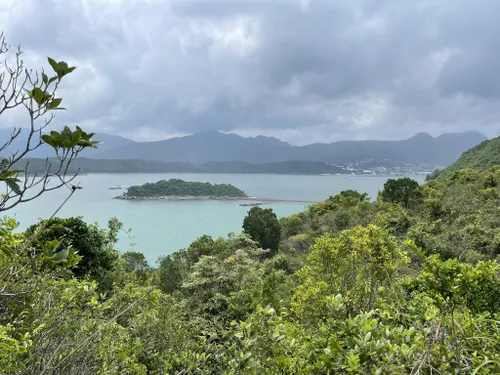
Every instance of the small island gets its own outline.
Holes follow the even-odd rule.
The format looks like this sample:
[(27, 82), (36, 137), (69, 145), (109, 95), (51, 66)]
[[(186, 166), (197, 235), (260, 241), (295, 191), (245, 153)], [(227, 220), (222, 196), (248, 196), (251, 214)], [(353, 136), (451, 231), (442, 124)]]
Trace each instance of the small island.
[(247, 198), (247, 194), (241, 190), (230, 184), (214, 184), (199, 182), (190, 182), (177, 179), (171, 179), (169, 180), (162, 180), (155, 183), (147, 183), (142, 185), (129, 187), (125, 193), (115, 198), (117, 199), (134, 200), (152, 200), (156, 199), (169, 200), (208, 200), (212, 199), (219, 200), (239, 200)]
[(243, 191), (230, 184), (214, 184), (199, 182), (189, 182), (178, 179), (171, 179), (169, 180), (162, 180), (155, 183), (148, 183), (141, 185), (129, 187), (126, 192), (121, 195), (114, 197), (114, 199), (138, 201), (145, 200), (170, 200), (174, 201), (205, 200), (222, 200), (245, 201), (239, 206), (259, 206), (263, 204), (278, 203), (299, 203), (310, 204), (322, 202), (308, 200), (253, 197), (249, 196)]

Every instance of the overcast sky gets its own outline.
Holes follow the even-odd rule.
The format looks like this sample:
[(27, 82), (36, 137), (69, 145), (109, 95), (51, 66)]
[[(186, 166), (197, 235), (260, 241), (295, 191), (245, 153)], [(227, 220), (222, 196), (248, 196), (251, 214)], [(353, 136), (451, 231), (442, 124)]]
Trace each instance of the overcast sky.
[[(274, 136), (295, 144), (353, 139), (402, 139), (421, 131), (436, 135), (446, 132), (477, 130), (490, 137), (500, 134), (500, 0), (105, 0), (0, 0), (0, 23), (11, 45), (23, 44), (25, 62), (35, 69), (46, 67), (46, 56), (65, 61), (78, 68), (66, 81), (61, 92), (67, 112), (58, 116), (58, 121), (81, 125), (89, 130), (118, 134), (140, 140), (153, 140), (203, 131), (217, 130), (251, 136), (260, 134)], [(18, 116), (3, 116), (1, 126), (20, 125)]]

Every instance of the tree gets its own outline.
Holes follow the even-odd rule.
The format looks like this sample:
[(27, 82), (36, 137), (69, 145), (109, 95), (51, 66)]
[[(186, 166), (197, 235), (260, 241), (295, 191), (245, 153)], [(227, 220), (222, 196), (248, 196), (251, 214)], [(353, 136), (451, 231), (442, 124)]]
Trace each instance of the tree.
[(381, 228), (371, 224), (365, 227), (358, 226), (344, 231), (338, 236), (327, 234), (319, 238), (314, 245), (305, 265), (298, 273), (299, 278), (303, 281), (294, 298), (295, 302), (294, 306), (297, 313), (303, 316), (313, 316), (325, 313), (326, 303), (329, 297), (341, 294), (349, 300), (350, 306), (353, 311), (370, 310), (376, 305), (379, 294), (390, 287), (399, 268), (408, 263), (408, 258), (405, 252), (400, 249), (392, 236), (388, 232)]
[(213, 255), (214, 245), (214, 241), (212, 237), (207, 235), (203, 235), (196, 240), (192, 243), (190, 245), (187, 249), (189, 260), (190, 265), (195, 264), (202, 256), (206, 256)]
[[(54, 74), (50, 77), (43, 71), (39, 73), (25, 67), (22, 58), (22, 51), (19, 46), (14, 55), (13, 64), (9, 63), (9, 47), (2, 32), (0, 37), (0, 92), (0, 116), (5, 112), (19, 107), (26, 109), (28, 125), (27, 129), (19, 128), (14, 128), (8, 141), (0, 146), (0, 181), (6, 182), (6, 192), (0, 196), (0, 212), (9, 210), (17, 205), (37, 198), (45, 192), (57, 189), (70, 183), (76, 176), (68, 176), (68, 168), (71, 163), (84, 148), (95, 147), (99, 143), (92, 140), (93, 133), (88, 134), (78, 127), (73, 131), (67, 126), (62, 132), (52, 131), (47, 134), (43, 134), (54, 118), (54, 110), (65, 110), (60, 106), (63, 99), (55, 95), (64, 77), (70, 73), (76, 68), (63, 61), (57, 62), (51, 58), (47, 58)], [(55, 149), (55, 160), (46, 160), (46, 167), (44, 173), (34, 175), (30, 173), (29, 166), (23, 159), (45, 143)], [(15, 145), (19, 141), (23, 143), (17, 150)], [(21, 133), (25, 136), (25, 142), (20, 138)]]
[(380, 194), (383, 201), (388, 202), (401, 204), (407, 208), (414, 205), (419, 201), (422, 196), (420, 188), (418, 182), (415, 181), (409, 178), (405, 177), (406, 178), (394, 179), (389, 179), (384, 185), (384, 189)]
[(264, 209), (257, 207), (252, 207), (245, 218), (243, 224), (244, 233), (248, 234), (252, 239), (258, 242), (261, 248), (271, 250), (271, 255), (274, 255), (278, 251), (281, 235), (281, 230), (279, 222), (275, 213), (270, 208)]
[(150, 267), (143, 253), (137, 252), (129, 251), (122, 254), (120, 258), (124, 264), (124, 268), (126, 272), (134, 272), (140, 277), (150, 270)]
[[(78, 255), (83, 257), (77, 266), (72, 271), (76, 276), (81, 278), (89, 276), (101, 284), (105, 284), (108, 282), (109, 272), (114, 269), (115, 263), (118, 259), (118, 252), (112, 248), (117, 239), (115, 234), (121, 227), (121, 225), (116, 225), (116, 221), (112, 219), (108, 226), (108, 230), (99, 229), (97, 225), (93, 224), (88, 224), (79, 217), (75, 217), (64, 219), (56, 217), (31, 226), (26, 230), (26, 234), (29, 238), (38, 232), (36, 240), (40, 245), (55, 240), (59, 241), (59, 247), (64, 248), (73, 247), (78, 253)], [(39, 227), (43, 229), (38, 231)]]
[(189, 256), (186, 250), (181, 250), (169, 255), (161, 257), (159, 261), (158, 273), (159, 277), (160, 287), (165, 293), (172, 293), (179, 290), (185, 277), (190, 267)]

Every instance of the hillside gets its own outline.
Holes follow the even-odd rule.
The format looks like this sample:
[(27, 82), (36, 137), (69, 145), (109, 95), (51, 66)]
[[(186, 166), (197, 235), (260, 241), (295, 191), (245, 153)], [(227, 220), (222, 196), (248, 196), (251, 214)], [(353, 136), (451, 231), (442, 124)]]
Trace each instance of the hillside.
[(475, 132), (470, 133), (444, 134), (436, 138), (424, 133), (420, 133), (409, 139), (398, 141), (346, 141), (327, 144), (313, 144), (305, 146), (294, 146), (274, 138), (264, 137), (246, 138), (233, 134), (226, 134), (215, 132), (210, 132), (155, 142), (133, 143), (126, 146), (100, 152), (94, 157), (110, 159), (131, 159), (154, 160), (173, 162), (187, 162), (195, 164), (201, 164), (212, 161), (240, 161), (259, 164), (295, 160), (320, 161), (335, 164), (356, 163), (364, 160), (373, 159), (379, 160), (388, 159), (394, 162), (414, 164), (426, 163), (438, 166), (447, 166), (456, 160), (462, 152), (476, 145), (486, 138), (480, 134)]
[(442, 177), (448, 176), (459, 170), (469, 168), (480, 170), (486, 170), (493, 166), (500, 165), (500, 136), (491, 140), (487, 140), (472, 148), (466, 151), (460, 156), (456, 162), (439, 172), (439, 176)]

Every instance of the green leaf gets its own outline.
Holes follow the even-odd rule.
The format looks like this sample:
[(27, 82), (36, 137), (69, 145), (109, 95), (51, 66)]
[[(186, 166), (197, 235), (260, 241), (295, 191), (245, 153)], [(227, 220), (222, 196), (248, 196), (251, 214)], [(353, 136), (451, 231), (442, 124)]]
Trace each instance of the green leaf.
[(57, 143), (51, 136), (47, 135), (42, 135), (42, 141), (49, 145), (55, 149), (59, 148)]
[(66, 261), (68, 257), (69, 253), (69, 249), (64, 249), (58, 252), (52, 257), (54, 261)]
[(54, 71), (57, 73), (60, 71), (60, 67), (57, 62), (53, 59), (49, 57), (48, 56), (48, 61)]
[(474, 369), (474, 371), (470, 374), (472, 375), (476, 375), (480, 369), (488, 364), (493, 362), (492, 360), (488, 360), (486, 357), (486, 360), (484, 362)]
[(37, 104), (42, 104), (44, 100), (45, 94), (40, 88), (36, 87), (34, 89), (30, 91), (30, 97), (34, 99)]
[(48, 110), (55, 109), (61, 104), (62, 100), (62, 98), (54, 98), (50, 104), (49, 103)]
[(59, 241), (57, 240), (53, 240), (48, 242), (43, 245), (44, 254), (51, 257), (59, 245)]
[(62, 137), (60, 133), (56, 131), (52, 131), (51, 130), (50, 135), (55, 141), (60, 142), (62, 138)]
[(76, 131), (72, 133), (71, 138), (72, 146), (75, 147), (80, 142), (81, 138), (81, 133), (77, 131)]
[(48, 77), (43, 71), (42, 74), (42, 80), (44, 83), (44, 84), (48, 85)]
[[(0, 180), (6, 180), (10, 178), (11, 176), (16, 175), (21, 172), (23, 172), (23, 170), (21, 169), (17, 169), (13, 170), (7, 171), (1, 175), (0, 176)], [(18, 182), (19, 180), (15, 181)]]
[(9, 164), (9, 159), (5, 158), (0, 162), (0, 170), (2, 171), (6, 169)]
[(4, 181), (6, 182), (6, 183), (9, 187), (11, 189), (18, 195), (22, 195), (22, 194), (21, 190), (19, 186), (14, 180), (9, 179)]

